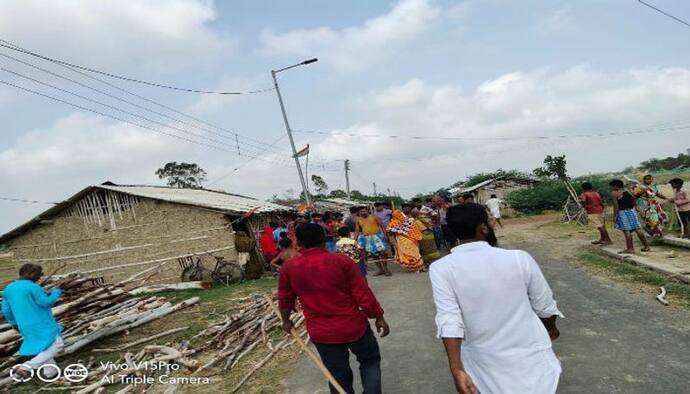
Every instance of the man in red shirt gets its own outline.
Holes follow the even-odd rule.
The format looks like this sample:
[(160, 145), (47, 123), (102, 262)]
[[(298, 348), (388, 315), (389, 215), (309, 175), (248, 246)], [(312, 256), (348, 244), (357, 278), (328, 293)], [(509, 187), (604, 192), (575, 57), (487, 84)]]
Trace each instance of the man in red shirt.
[(593, 190), (593, 185), (589, 182), (585, 182), (582, 184), (583, 192), (580, 196), (580, 198), (588, 215), (588, 222), (598, 229), (600, 233), (600, 239), (592, 242), (592, 244), (607, 245), (613, 244), (605, 226), (605, 210), (602, 199), (599, 193)]
[[(384, 312), (373, 293), (355, 265), (348, 256), (329, 252), (324, 248), (325, 234), (321, 226), (313, 223), (305, 223), (297, 227), (296, 232), (298, 242), (301, 247), (301, 255), (290, 260), (284, 264), (280, 273), (278, 292), (279, 306), (283, 323), (283, 330), (289, 333), (293, 326), (289, 316), (294, 309), (298, 297), (304, 312), (307, 330), (325, 365), (341, 386), (349, 393), (354, 394), (353, 385), (353, 374), (349, 364), (349, 352), (353, 353), (360, 364), (360, 374), (365, 394), (381, 394), (380, 354), (377, 341), (370, 327), (367, 319), (375, 319), (375, 325), (380, 337), (387, 336), (390, 330), (383, 316)], [(329, 385), (331, 393), (337, 394), (334, 388)]]

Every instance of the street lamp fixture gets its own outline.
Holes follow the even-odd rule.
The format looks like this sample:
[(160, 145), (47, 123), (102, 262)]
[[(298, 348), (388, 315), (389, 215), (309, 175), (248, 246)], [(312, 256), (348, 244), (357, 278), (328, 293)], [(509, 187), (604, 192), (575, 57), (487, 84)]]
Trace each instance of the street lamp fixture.
[(318, 58), (312, 58), (296, 64), (276, 70), (271, 70), (272, 77), (274, 81), (274, 85), (278, 98), (287, 133), (291, 146), (298, 173), (306, 202), (308, 206), (311, 204), (311, 198), (308, 190), (306, 181), (304, 177), (294, 141), (286, 112), (285, 106), (280, 91), (276, 75), (281, 72), (297, 67), (310, 64), (318, 61)]

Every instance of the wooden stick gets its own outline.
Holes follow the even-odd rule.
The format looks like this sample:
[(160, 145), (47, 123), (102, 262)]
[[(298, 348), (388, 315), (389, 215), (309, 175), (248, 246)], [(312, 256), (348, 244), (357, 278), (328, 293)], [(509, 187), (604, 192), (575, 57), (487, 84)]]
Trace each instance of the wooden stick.
[(151, 336), (135, 341), (131, 342), (115, 348), (105, 349), (93, 349), (92, 352), (110, 352), (121, 351), (140, 344), (144, 343), (175, 333), (188, 329), (188, 327), (181, 327), (173, 329)]
[[(348, 394), (337, 381), (326, 367), (318, 356), (310, 349), (307, 346), (300, 336), (295, 328), (293, 327), (290, 334), (297, 340), (297, 342), (304, 352), (309, 356), (329, 382), (336, 390), (340, 394)], [(279, 310), (271, 298), (265, 294), (265, 298), (271, 308), (278, 317), (282, 319)]]

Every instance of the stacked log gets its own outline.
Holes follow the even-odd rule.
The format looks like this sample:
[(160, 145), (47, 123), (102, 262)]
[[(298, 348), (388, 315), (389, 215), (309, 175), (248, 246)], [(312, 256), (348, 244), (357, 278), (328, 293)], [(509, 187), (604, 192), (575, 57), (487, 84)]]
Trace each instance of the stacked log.
[[(137, 281), (127, 281), (116, 284), (103, 284), (101, 278), (89, 278), (76, 272), (65, 277), (52, 279), (43, 284), (47, 290), (58, 288), (63, 289), (63, 295), (53, 308), (53, 313), (56, 319), (65, 329), (62, 334), (65, 346), (59, 356), (74, 353), (101, 339), (136, 327), (197, 303), (199, 299), (195, 297), (174, 305), (161, 296), (138, 297), (130, 294), (131, 289), (141, 284)], [(0, 369), (14, 365), (19, 358), (16, 354), (21, 342), (21, 335), (8, 324), (1, 324), (0, 329)], [(5, 380), (0, 380), (1, 385)]]

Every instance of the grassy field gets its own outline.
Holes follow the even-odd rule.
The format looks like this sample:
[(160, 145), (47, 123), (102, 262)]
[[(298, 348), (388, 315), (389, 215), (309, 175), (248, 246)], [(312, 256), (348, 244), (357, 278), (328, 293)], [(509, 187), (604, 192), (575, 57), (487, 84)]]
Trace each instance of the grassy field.
[(589, 269), (594, 273), (602, 274), (619, 282), (623, 282), (629, 285), (638, 286), (643, 286), (645, 291), (658, 294), (659, 286), (664, 286), (667, 292), (667, 300), (674, 306), (690, 309), (690, 285), (674, 281), (663, 275), (648, 269), (605, 257), (592, 253), (583, 253), (577, 256), (576, 261)]
[[(154, 295), (164, 295), (172, 302), (178, 302), (193, 297), (200, 297), (199, 305), (188, 308), (134, 329), (125, 335), (117, 335), (100, 341), (92, 347), (58, 360), (61, 365), (78, 361), (85, 362), (93, 355), (97, 361), (114, 361), (121, 355), (117, 353), (93, 353), (91, 348), (111, 348), (126, 343), (132, 342), (173, 328), (188, 327), (188, 329), (154, 341), (147, 345), (173, 343), (190, 338), (213, 322), (222, 321), (225, 315), (244, 307), (237, 300), (252, 295), (260, 296), (274, 291), (277, 285), (276, 278), (267, 278), (225, 287), (220, 287), (207, 290), (192, 290), (160, 292)], [(257, 361), (265, 357), (269, 350), (266, 346), (260, 345), (243, 359), (230, 373), (219, 367), (210, 369), (201, 375), (211, 377), (211, 385), (180, 385), (175, 393), (190, 393), (202, 391), (206, 393), (229, 393)], [(290, 371), (290, 362), (297, 357), (296, 345), (279, 353), (260, 370), (255, 373), (244, 385), (240, 393), (264, 394), (281, 392), (283, 387), (280, 379)], [(42, 387), (32, 383), (12, 391), (20, 393), (32, 393)], [(160, 385), (154, 385), (148, 393), (162, 393), (165, 389)], [(284, 334), (275, 331), (270, 339), (279, 341)], [(203, 364), (209, 355), (192, 355)], [(126, 350), (135, 353), (148, 344), (143, 344)], [(108, 392), (113, 392), (122, 387), (114, 386), (108, 387)], [(65, 390), (48, 390), (43, 392), (65, 393)], [(191, 342), (191, 348), (205, 340), (199, 338), (198, 342)]]

